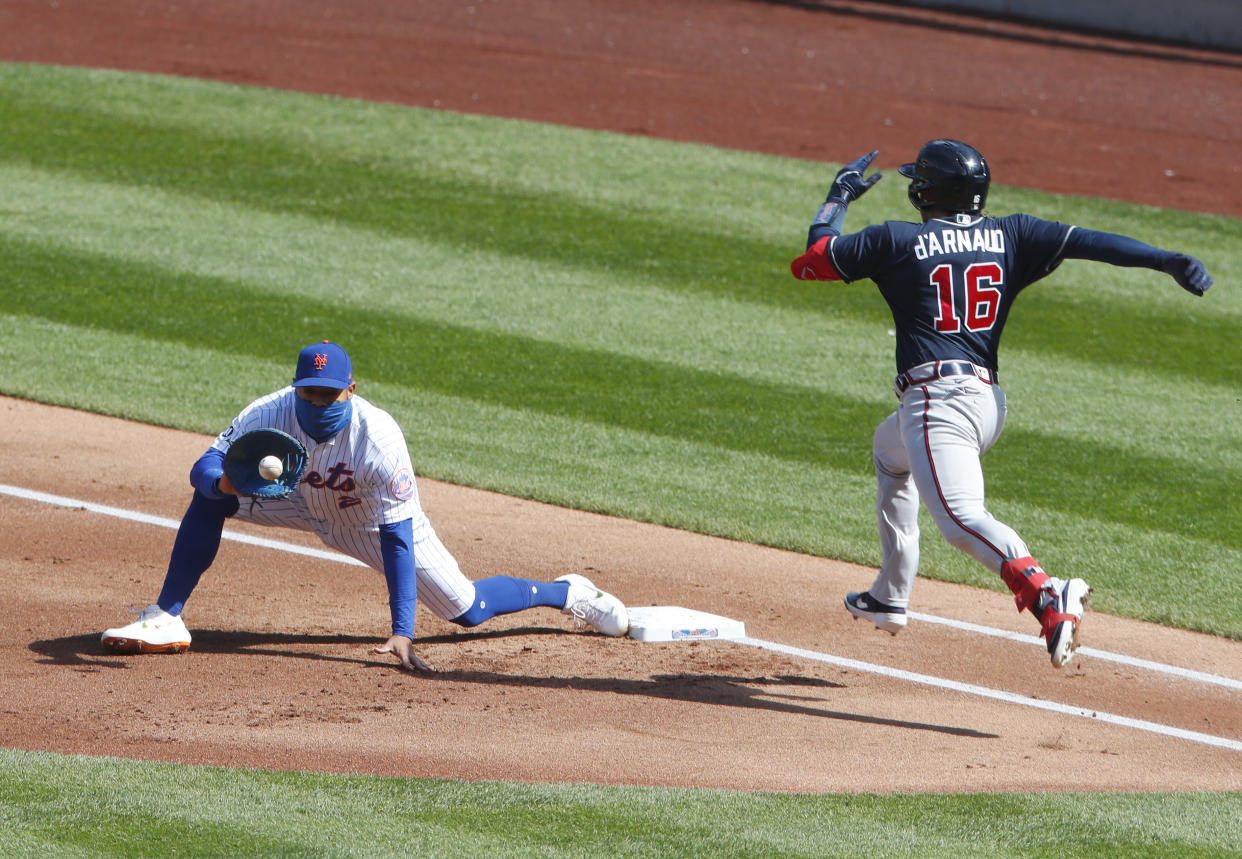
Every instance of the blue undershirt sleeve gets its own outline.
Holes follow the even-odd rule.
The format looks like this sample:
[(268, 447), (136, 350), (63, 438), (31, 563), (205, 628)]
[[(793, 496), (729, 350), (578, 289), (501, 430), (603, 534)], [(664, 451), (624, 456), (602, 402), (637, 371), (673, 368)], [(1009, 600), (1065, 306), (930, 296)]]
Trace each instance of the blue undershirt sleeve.
[(1127, 236), (1075, 227), (1066, 238), (1063, 249), (1063, 256), (1067, 258), (1085, 259), (1126, 267), (1143, 267), (1161, 271), (1163, 265), (1173, 254)]
[(412, 546), (413, 540), (412, 519), (406, 519), (396, 523), (381, 523), (379, 527), (381, 550), (385, 577), (387, 582), (392, 623), (392, 634), (413, 638), (415, 610), (417, 593), (417, 580)]
[(195, 463), (190, 472), (190, 481), (194, 488), (209, 499), (218, 501), (232, 496), (220, 492), (215, 485), (223, 473), (224, 452), (213, 447), (208, 449)]

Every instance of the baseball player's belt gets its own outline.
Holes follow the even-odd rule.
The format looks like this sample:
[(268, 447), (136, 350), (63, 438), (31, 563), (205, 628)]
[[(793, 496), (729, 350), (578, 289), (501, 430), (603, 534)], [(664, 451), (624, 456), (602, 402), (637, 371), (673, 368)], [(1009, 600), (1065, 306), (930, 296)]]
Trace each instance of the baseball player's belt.
[(950, 361), (934, 361), (914, 366), (904, 372), (897, 375), (894, 381), (894, 389), (899, 397), (911, 386), (949, 376), (972, 375), (989, 384), (997, 384), (997, 375), (994, 370), (963, 360), (954, 360)]

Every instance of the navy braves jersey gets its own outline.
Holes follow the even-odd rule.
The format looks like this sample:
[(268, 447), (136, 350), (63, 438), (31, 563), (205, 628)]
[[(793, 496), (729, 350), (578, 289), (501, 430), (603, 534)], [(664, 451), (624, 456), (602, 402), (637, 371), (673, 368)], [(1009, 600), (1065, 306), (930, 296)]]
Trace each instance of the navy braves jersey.
[(890, 307), (896, 328), (896, 361), (898, 373), (928, 361), (964, 359), (996, 371), (998, 344), (1013, 300), (1023, 288), (1052, 272), (1064, 258), (1066, 241), (1074, 227), (1021, 213), (999, 218), (965, 215), (933, 219), (921, 224), (898, 221), (869, 226), (854, 234), (821, 236), (790, 268), (799, 279), (857, 280), (868, 277), (875, 282)]

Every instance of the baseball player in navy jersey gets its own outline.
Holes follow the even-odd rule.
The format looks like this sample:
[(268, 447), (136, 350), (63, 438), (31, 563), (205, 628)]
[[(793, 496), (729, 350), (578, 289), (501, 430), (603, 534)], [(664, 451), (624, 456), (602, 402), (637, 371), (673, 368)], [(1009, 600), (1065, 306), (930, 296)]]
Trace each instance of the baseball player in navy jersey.
[[(549, 583), (499, 575), (476, 582), (469, 580), (439, 539), (420, 505), (414, 473), (404, 436), (395, 419), (357, 394), (350, 357), (340, 345), (327, 341), (305, 347), (298, 356), (293, 384), (248, 404), (190, 470), (194, 494), (179, 529), (160, 596), (132, 624), (103, 632), (102, 644), (117, 653), (183, 652), (192, 639), (181, 617), (183, 606), (217, 553), (225, 520), (232, 517), (260, 524), (315, 532), (325, 544), (385, 574), (392, 620), (391, 637), (373, 652), (394, 655), (405, 668), (429, 671), (434, 669), (412, 651), (416, 598), (439, 617), (470, 628), (498, 615), (540, 606), (556, 608), (608, 636), (623, 636), (629, 628), (626, 606), (579, 574), (568, 574)], [(221, 464), (232, 440), (256, 428), (273, 428), (289, 434), (305, 444), (308, 459), (305, 475), (292, 494), (280, 500), (239, 499)]]
[(919, 559), (918, 507), (921, 499), (947, 541), (998, 573), (1013, 593), (1019, 611), (1028, 610), (1038, 619), (1054, 667), (1063, 667), (1074, 653), (1090, 587), (1081, 578), (1059, 579), (1045, 573), (1019, 535), (986, 510), (980, 456), (999, 440), (1006, 414), (1006, 397), (999, 384), (997, 348), (1012, 302), (1023, 288), (1050, 274), (1065, 258), (1083, 259), (1165, 272), (1190, 293), (1200, 297), (1213, 283), (1201, 262), (1187, 255), (1156, 248), (1134, 239), (1049, 221), (1023, 214), (995, 217), (982, 215), (991, 177), (983, 156), (969, 144), (940, 138), (924, 144), (915, 161), (898, 168), (909, 181), (908, 198), (921, 214), (922, 223), (890, 221), (844, 235), (842, 226), (848, 205), (882, 178), (863, 175), (878, 152), (874, 150), (842, 168), (810, 228), (805, 252), (791, 263), (792, 275), (801, 280), (853, 281), (871, 278), (890, 307), (896, 328), (897, 409), (875, 430), (873, 451), (882, 564), (869, 591), (845, 595), (846, 610), (893, 634), (903, 629)]

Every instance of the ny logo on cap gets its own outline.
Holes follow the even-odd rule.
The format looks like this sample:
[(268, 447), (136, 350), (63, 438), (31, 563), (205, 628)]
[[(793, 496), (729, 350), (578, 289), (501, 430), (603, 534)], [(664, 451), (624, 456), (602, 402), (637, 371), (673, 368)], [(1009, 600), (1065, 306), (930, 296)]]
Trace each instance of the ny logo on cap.
[(322, 371), (327, 363), (327, 355), (323, 353), (316, 353), (314, 359), (314, 365), (316, 370)]

